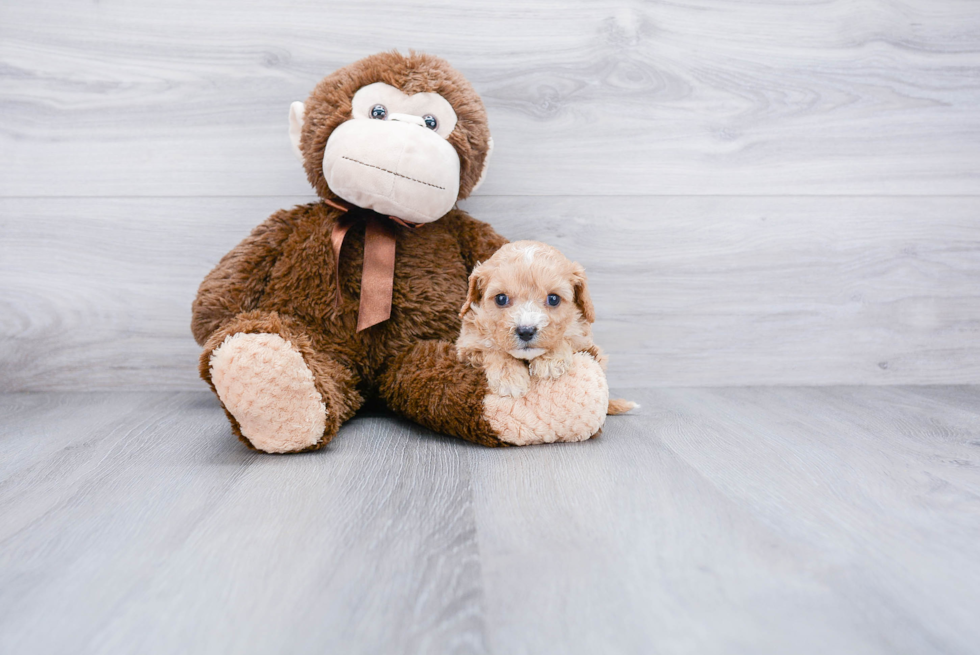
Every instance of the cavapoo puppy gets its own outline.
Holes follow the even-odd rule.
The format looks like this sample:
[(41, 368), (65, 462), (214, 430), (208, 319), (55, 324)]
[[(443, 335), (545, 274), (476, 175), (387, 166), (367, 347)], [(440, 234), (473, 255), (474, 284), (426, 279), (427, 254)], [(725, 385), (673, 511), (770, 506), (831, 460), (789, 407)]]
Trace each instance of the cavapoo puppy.
[[(461, 311), (462, 327), (456, 346), (459, 359), (484, 369), (491, 392), (502, 396), (521, 397), (528, 391), (532, 377), (557, 378), (565, 373), (575, 352), (589, 352), (604, 368), (606, 358), (593, 342), (591, 325), (596, 319), (583, 266), (566, 258), (556, 249), (541, 242), (519, 241), (502, 246), (491, 258), (475, 267), (469, 278), (468, 297)], [(637, 404), (623, 400), (610, 400), (608, 414), (619, 414), (634, 408)]]

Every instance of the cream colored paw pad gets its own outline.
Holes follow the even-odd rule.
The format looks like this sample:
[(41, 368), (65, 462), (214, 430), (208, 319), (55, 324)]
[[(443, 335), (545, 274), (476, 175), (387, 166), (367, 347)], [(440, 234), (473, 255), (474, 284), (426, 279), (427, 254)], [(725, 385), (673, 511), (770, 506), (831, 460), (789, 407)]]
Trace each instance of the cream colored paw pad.
[(292, 452), (314, 446), (321, 438), (325, 430), (326, 408), (315, 386), (313, 376), (299, 352), (287, 341), (277, 334), (249, 334), (239, 333), (228, 337), (212, 354), (210, 360), (211, 379), (223, 404), (238, 422), (241, 432), (256, 449), (272, 453)]
[(604, 424), (609, 398), (606, 378), (598, 363), (588, 354), (576, 353), (567, 372), (559, 378), (532, 378), (530, 390), (522, 398), (514, 398), (490, 394), (484, 398), (484, 416), (501, 440), (516, 445), (584, 441), (597, 433)]

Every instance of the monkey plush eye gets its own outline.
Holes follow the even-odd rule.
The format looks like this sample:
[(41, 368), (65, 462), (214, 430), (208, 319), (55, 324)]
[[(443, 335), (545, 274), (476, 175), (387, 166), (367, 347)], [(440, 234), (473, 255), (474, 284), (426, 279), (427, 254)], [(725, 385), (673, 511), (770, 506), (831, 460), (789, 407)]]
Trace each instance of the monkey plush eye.
[(560, 304), (561, 298), (556, 294), (549, 294), (547, 297), (547, 304), (552, 307), (556, 307)]
[(438, 121), (433, 115), (429, 114), (422, 117), (426, 127), (432, 130), (436, 130), (438, 127)]
[(495, 296), (495, 302), (498, 307), (503, 307), (507, 305), (509, 300), (507, 295), (502, 293)]
[(371, 110), (371, 117), (375, 119), (385, 119), (388, 113), (386, 108), (380, 104), (376, 104)]

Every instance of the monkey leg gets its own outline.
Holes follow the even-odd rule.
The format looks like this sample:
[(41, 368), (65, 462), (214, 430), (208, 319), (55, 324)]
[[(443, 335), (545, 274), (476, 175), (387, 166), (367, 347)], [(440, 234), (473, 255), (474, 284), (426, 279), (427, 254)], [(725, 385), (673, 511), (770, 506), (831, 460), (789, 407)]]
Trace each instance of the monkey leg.
[(559, 378), (533, 378), (528, 393), (518, 399), (490, 394), (484, 371), (457, 361), (454, 344), (440, 341), (424, 341), (416, 344), (397, 357), (381, 379), (381, 394), (391, 409), (430, 429), (488, 446), (528, 445), (542, 443), (581, 441), (596, 436), (604, 423), (608, 404), (608, 388), (605, 376), (598, 363), (588, 353), (576, 353), (567, 372)]
[(217, 394), (236, 434), (250, 448), (271, 453), (299, 452), (318, 449), (331, 441), (342, 423), (352, 416), (363, 401), (355, 388), (356, 377), (328, 353), (314, 349), (303, 325), (297, 320), (272, 312), (254, 311), (236, 316), (210, 336), (200, 358), (199, 373)]

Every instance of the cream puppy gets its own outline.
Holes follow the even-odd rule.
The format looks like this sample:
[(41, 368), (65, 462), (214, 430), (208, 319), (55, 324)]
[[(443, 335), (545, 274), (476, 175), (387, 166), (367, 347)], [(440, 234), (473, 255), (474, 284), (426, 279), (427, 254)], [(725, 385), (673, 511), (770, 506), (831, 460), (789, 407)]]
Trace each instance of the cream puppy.
[[(541, 242), (519, 241), (502, 246), (489, 260), (476, 266), (469, 277), (468, 297), (461, 311), (462, 327), (456, 346), (459, 359), (485, 369), (490, 391), (501, 396), (521, 397), (528, 391), (532, 377), (557, 378), (566, 373), (575, 352), (587, 351), (605, 368), (605, 358), (593, 342), (591, 325), (596, 318), (583, 266), (566, 258), (556, 249)], [(611, 400), (609, 413), (622, 413), (637, 406), (629, 401)]]

